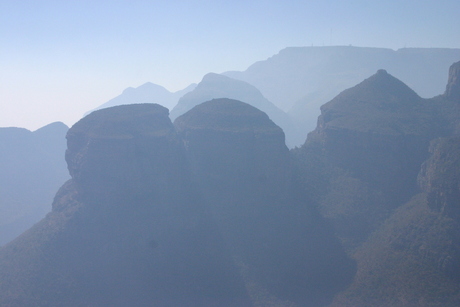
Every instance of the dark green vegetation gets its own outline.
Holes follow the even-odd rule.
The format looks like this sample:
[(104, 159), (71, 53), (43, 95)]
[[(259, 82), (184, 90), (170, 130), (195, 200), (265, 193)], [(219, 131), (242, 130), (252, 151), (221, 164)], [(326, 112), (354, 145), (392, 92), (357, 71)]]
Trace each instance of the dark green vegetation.
[(430, 99), (422, 98), (402, 82), (383, 70), (342, 93), (322, 107), (317, 127), (309, 136), (302, 147), (289, 151), (285, 144), (284, 133), (265, 113), (243, 102), (225, 98), (211, 100), (197, 105), (171, 123), (166, 108), (152, 104), (121, 106), (95, 111), (68, 130), (66, 159), (71, 178), (56, 194), (52, 212), (33, 227), (0, 250), (0, 305), (13, 306), (386, 306), (460, 306), (460, 65), (459, 61), (451, 67), (445, 93)]
[(44, 217), (51, 208), (51, 203), (56, 191), (69, 177), (64, 160), (65, 145), (65, 137), (68, 127), (61, 123), (56, 122), (48, 125), (33, 132), (22, 128), (0, 128), (0, 246), (10, 241)]

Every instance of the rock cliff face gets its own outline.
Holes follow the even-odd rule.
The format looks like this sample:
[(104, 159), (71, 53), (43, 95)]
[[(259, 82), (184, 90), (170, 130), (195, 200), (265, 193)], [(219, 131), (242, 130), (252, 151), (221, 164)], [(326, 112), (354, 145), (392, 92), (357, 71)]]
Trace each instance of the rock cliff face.
[(266, 306), (272, 304), (310, 306), (324, 305), (351, 280), (355, 268), (328, 226), (295, 185), (289, 152), (284, 142), (284, 133), (264, 113), (242, 102), (224, 99), (204, 103), (179, 118), (174, 127), (169, 119), (167, 108), (152, 104), (126, 105), (95, 111), (75, 124), (67, 134), (68, 148), (65, 156), (72, 179), (62, 186), (55, 197), (52, 212), (28, 231), (0, 250), (0, 305), (15, 306), (129, 306)]
[(430, 149), (431, 157), (423, 165), (419, 177), (419, 182), (424, 191), (427, 195), (429, 204), (433, 210), (440, 212), (452, 218), (460, 219), (460, 138), (458, 137), (443, 138), (437, 139), (432, 142)]
[[(324, 305), (338, 289), (346, 285), (354, 272), (354, 265), (345, 255), (341, 247), (328, 226), (300, 191), (294, 181), (293, 171), (288, 149), (284, 143), (284, 133), (264, 113), (242, 102), (226, 99), (217, 99), (201, 104), (177, 119), (174, 123), (186, 146), (189, 159), (194, 173), (197, 177), (211, 211), (240, 266), (245, 268), (245, 281), (253, 286), (249, 288), (253, 297), (259, 295), (255, 288), (260, 288), (277, 298), (287, 302), (297, 303), (301, 306), (317, 306)], [(271, 301), (259, 301), (260, 305), (268, 305)]]
[(358, 250), (354, 256), (358, 263), (358, 270), (354, 281), (348, 289), (337, 296), (332, 306), (458, 306), (460, 302), (460, 212), (459, 208), (460, 192), (459, 178), (460, 168), (460, 147), (459, 136), (433, 140), (430, 149), (430, 158), (423, 164), (419, 177), (421, 192), (413, 197), (409, 202), (399, 207)]
[[(383, 70), (379, 70), (376, 74), (354, 87), (343, 92), (321, 108), (322, 113), (318, 120), (318, 126), (309, 136), (304, 147), (305, 153), (309, 153), (308, 160), (319, 159), (330, 171), (329, 192), (322, 196), (322, 212), (333, 221), (342, 238), (364, 239), (382, 221), (387, 217), (390, 211), (410, 199), (418, 189), (416, 179), (421, 163), (427, 158), (429, 140), (440, 131), (433, 118), (430, 105), (404, 84)], [(322, 170), (322, 176), (327, 173)]]
[(446, 87), (446, 90), (445, 95), (448, 99), (459, 102), (460, 100), (460, 62), (458, 62), (453, 64), (450, 68), (449, 73), (448, 83)]
[(331, 306), (456, 306), (460, 305), (460, 252), (458, 248), (460, 241), (458, 169), (458, 139), (460, 112), (456, 102), (446, 94), (429, 99), (421, 99), (403, 84), (383, 71), (380, 72), (351, 89), (344, 92), (322, 107), (322, 114), (318, 121), (318, 127), (309, 137), (303, 148), (297, 152), (304, 169), (307, 188), (314, 192), (320, 190), (320, 194), (314, 196), (321, 210), (333, 223), (349, 252), (357, 262), (357, 272), (352, 283), (347, 289), (336, 296)]
[(0, 304), (11, 306), (153, 306), (251, 306), (246, 290), (219, 231), (195, 189), (187, 166), (184, 148), (169, 119), (167, 109), (157, 105), (131, 105), (97, 111), (78, 122), (68, 133), (68, 147), (66, 158), (72, 178), (57, 194), (50, 214), (34, 227), (0, 251)]
[[(95, 112), (84, 118), (73, 126), (67, 135), (68, 145), (66, 156), (69, 171), (81, 195), (92, 201), (107, 201), (119, 199), (122, 195), (133, 195), (171, 193), (173, 188), (179, 188), (179, 184), (172, 184), (177, 178), (181, 178), (185, 163), (183, 148), (168, 117), (168, 109), (158, 106), (149, 108), (147, 104), (133, 107), (125, 106), (107, 109), (104, 113)], [(152, 187), (157, 187), (159, 191), (151, 191)], [(142, 106), (143, 112), (139, 110)]]

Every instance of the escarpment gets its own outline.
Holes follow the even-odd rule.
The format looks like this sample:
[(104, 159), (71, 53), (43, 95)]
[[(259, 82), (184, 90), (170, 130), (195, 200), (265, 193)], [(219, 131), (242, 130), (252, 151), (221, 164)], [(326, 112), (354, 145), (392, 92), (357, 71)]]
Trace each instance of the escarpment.
[(95, 111), (75, 124), (68, 132), (66, 159), (71, 178), (56, 194), (52, 212), (27, 232), (0, 250), (0, 280), (9, 280), (0, 284), (0, 303), (9, 306), (39, 305), (96, 306), (248, 306), (273, 304), (311, 306), (324, 305), (332, 300), (333, 295), (350, 281), (354, 272), (354, 263), (346, 255), (331, 229), (295, 186), (289, 152), (284, 142), (284, 132), (262, 112), (242, 102), (223, 99), (208, 102), (196, 107), (177, 120), (174, 127), (169, 119), (167, 109), (155, 104), (126, 105)]
[(129, 306), (252, 306), (245, 287), (219, 231), (195, 189), (186, 161), (184, 148), (169, 119), (167, 110), (159, 105), (134, 105), (116, 107), (94, 112), (76, 124), (68, 132), (68, 147), (66, 158), (72, 179), (62, 187), (56, 196), (51, 214), (0, 251), (0, 304), (11, 306)]
[(282, 130), (271, 121), (266, 114), (245, 103), (229, 99), (216, 99), (201, 104), (177, 119), (174, 123), (185, 144), (190, 163), (207, 200), (209, 207), (233, 253), (240, 261), (240, 265), (246, 268), (246, 281), (263, 288), (276, 297), (303, 306), (317, 306), (326, 304), (335, 292), (345, 286), (350, 280), (354, 271), (354, 263), (347, 258), (329, 226), (321, 217), (305, 196), (299, 190), (293, 175), (293, 168)]
[(449, 99), (458, 102), (460, 102), (460, 62), (456, 62), (451, 66), (449, 70), (448, 83), (446, 87), (446, 90), (444, 95)]
[(328, 187), (319, 199), (321, 211), (333, 222), (339, 235), (348, 242), (350, 248), (363, 241), (389, 215), (391, 211), (410, 199), (418, 190), (416, 178), (422, 163), (428, 156), (428, 146), (431, 139), (440, 134), (442, 130), (436, 122), (430, 102), (421, 98), (403, 83), (383, 70), (379, 70), (376, 74), (342, 93), (322, 107), (316, 130), (310, 133), (303, 147), (304, 161), (319, 161), (328, 171), (321, 170), (321, 175), (327, 183)]

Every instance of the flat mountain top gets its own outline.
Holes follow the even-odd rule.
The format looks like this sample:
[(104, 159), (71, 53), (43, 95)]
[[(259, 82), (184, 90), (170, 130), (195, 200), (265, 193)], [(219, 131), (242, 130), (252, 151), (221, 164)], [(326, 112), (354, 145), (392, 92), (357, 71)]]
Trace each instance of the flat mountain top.
[(168, 116), (168, 109), (157, 104), (137, 104), (133, 105), (123, 105), (101, 110), (95, 111), (82, 119), (78, 122), (69, 130), (69, 134), (86, 134), (90, 137), (99, 138), (129, 138), (137, 135), (166, 133), (166, 131), (170, 131), (172, 125)]

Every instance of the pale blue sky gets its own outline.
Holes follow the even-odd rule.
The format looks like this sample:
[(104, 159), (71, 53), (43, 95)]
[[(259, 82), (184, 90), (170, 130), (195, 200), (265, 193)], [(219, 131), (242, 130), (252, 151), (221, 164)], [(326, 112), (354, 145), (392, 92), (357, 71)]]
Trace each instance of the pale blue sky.
[(425, 1), (421, 0), (381, 1), (273, 1), (175, 1), (115, 1), (81, 1), (0, 0), (0, 127), (21, 126), (32, 130), (54, 121), (62, 121), (71, 126), (85, 112), (120, 94), (128, 86), (136, 87), (146, 82), (154, 82), (174, 92), (198, 81), (208, 72), (220, 73), (229, 70), (243, 70), (256, 61), (265, 59), (290, 46), (347, 45), (398, 49), (405, 47), (435, 47), (460, 48), (460, 0)]

